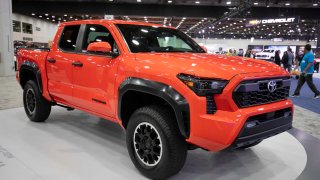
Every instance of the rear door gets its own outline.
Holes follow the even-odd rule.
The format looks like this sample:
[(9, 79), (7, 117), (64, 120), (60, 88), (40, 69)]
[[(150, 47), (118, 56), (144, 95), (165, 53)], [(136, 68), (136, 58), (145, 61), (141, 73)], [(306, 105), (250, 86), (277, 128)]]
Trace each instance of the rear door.
[(97, 52), (91, 52), (87, 51), (87, 48), (90, 43), (97, 42), (108, 42), (111, 46), (114, 52), (119, 52), (119, 51), (111, 31), (108, 29), (108, 25), (88, 24), (81, 28), (81, 35), (79, 48), (79, 52), (74, 59), (76, 64), (81, 64), (73, 67), (73, 83), (74, 87), (73, 92), (73, 101), (76, 106), (110, 117), (115, 117), (115, 106), (114, 97), (115, 81), (119, 60), (122, 56), (113, 57)]
[(51, 95), (54, 99), (60, 103), (72, 104), (73, 80), (73, 72), (72, 63), (74, 59), (74, 55), (76, 51), (78, 35), (80, 30), (80, 25), (68, 25), (64, 27), (59, 27), (58, 33), (54, 41), (58, 43), (53, 44), (52, 48), (47, 58), (46, 62), (48, 81), (48, 89)]

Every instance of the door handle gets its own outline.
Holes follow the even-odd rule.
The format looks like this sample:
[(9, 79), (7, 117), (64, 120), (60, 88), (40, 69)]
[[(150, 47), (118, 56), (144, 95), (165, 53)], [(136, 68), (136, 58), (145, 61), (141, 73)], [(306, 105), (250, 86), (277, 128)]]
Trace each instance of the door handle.
[(46, 60), (50, 63), (55, 63), (57, 61), (54, 59), (48, 59)]
[(72, 62), (72, 65), (78, 67), (82, 67), (83, 65), (83, 63), (78, 61), (74, 61), (76, 62)]

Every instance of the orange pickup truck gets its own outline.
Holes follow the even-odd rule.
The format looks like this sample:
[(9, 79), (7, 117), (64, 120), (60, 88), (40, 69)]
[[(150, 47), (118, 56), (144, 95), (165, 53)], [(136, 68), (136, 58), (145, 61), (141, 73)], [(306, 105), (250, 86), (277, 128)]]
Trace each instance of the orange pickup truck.
[(19, 49), (17, 79), (23, 89), (23, 99), (25, 111), (30, 121), (41, 122), (47, 119), (53, 105), (61, 106), (71, 110), (75, 108), (118, 123), (126, 130), (126, 137), (128, 152), (136, 168), (145, 176), (156, 179), (163, 179), (178, 173), (185, 163), (187, 151), (198, 147), (211, 151), (220, 151), (227, 148), (240, 149), (247, 148), (258, 144), (264, 139), (292, 128), (293, 105), (291, 101), (287, 99), (290, 86), (290, 78), (288, 73), (280, 67), (269, 62), (245, 58), (208, 54), (192, 39), (180, 31), (170, 27), (147, 23), (112, 20), (88, 20), (63, 23), (60, 24), (51, 49)]

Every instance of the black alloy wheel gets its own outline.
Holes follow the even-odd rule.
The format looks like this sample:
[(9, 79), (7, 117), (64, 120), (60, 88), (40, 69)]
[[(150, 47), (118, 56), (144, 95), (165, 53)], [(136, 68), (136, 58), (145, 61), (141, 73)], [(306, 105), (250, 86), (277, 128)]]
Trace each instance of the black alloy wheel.
[(162, 144), (159, 132), (156, 129), (152, 124), (146, 122), (142, 122), (136, 127), (133, 138), (135, 151), (137, 156), (143, 164), (147, 166), (152, 167), (158, 164), (161, 158), (162, 154)]

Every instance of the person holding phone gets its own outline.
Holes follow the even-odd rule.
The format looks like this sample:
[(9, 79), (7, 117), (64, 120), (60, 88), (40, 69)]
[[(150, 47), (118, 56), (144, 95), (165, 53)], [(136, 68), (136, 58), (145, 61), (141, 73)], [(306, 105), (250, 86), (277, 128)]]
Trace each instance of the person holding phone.
[(309, 87), (314, 93), (315, 94), (314, 97), (316, 99), (320, 98), (320, 93), (318, 89), (316, 87), (313, 82), (314, 64), (314, 59), (315, 57), (311, 50), (311, 45), (309, 44), (307, 44), (304, 50), (305, 54), (303, 58), (300, 63), (301, 74), (300, 75), (296, 89), (292, 97), (299, 97), (300, 94), (300, 90), (306, 81)]

